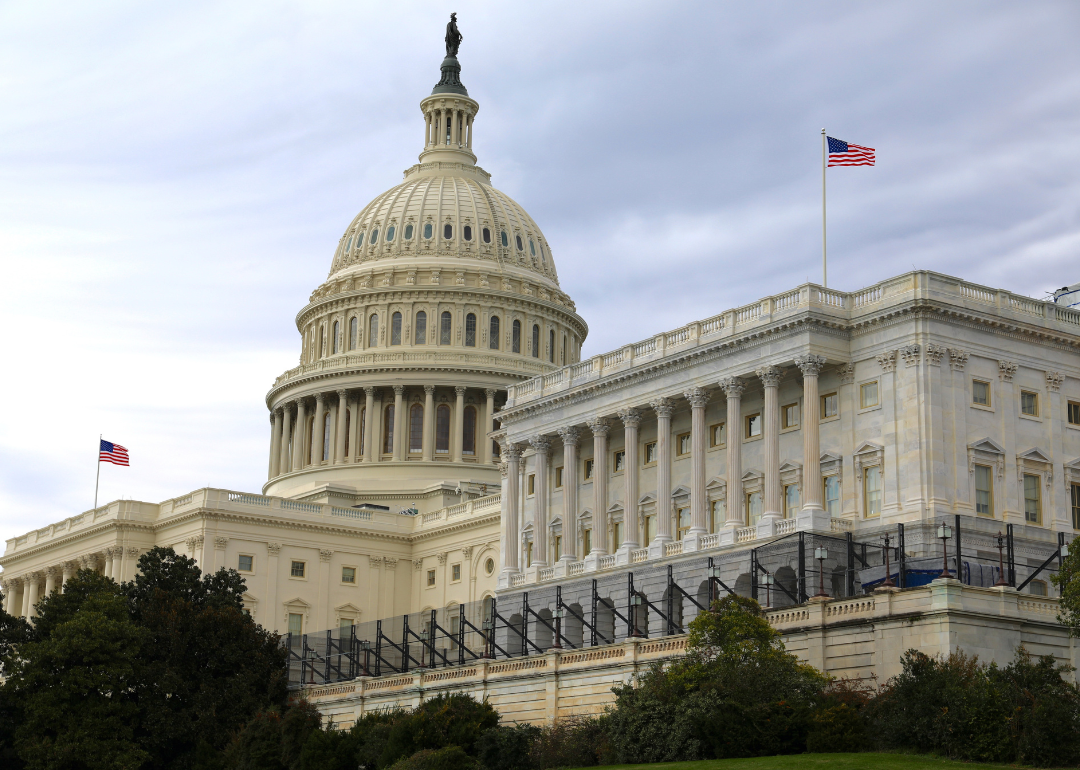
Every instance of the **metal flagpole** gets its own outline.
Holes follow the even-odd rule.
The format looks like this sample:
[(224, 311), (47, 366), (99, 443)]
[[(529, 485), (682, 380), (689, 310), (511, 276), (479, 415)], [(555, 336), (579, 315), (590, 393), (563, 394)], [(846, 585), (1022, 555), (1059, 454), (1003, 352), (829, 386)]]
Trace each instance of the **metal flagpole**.
[(822, 249), (823, 271), (823, 287), (827, 288), (826, 232), (826, 169), (827, 147), (826, 130), (823, 128), (821, 132), (822, 136)]
[(104, 434), (99, 434), (98, 456), (97, 461), (97, 469), (95, 485), (95, 493), (94, 506), (93, 510), (96, 510), (98, 499), (98, 493), (100, 474), (100, 448), (102, 436)]

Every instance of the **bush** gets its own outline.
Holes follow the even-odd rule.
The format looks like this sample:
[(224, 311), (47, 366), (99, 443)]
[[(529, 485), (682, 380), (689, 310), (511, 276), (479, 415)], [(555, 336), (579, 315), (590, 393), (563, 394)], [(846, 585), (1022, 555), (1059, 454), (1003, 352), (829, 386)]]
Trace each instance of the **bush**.
[(393, 765), (391, 770), (476, 770), (479, 766), (476, 760), (467, 754), (461, 746), (453, 745), (441, 749), (433, 750), (428, 749), (422, 750), (407, 758), (400, 759)]
[(400, 759), (410, 757), (421, 750), (435, 750), (458, 745), (470, 756), (475, 755), (477, 741), (484, 732), (498, 724), (499, 714), (486, 702), (480, 702), (465, 694), (439, 695), (421, 704), (411, 712), (403, 713), (392, 722), (386, 741), (385, 747), (379, 757), (377, 767), (388, 768)]
[(532, 770), (531, 752), (534, 742), (542, 730), (538, 727), (526, 724), (500, 725), (483, 732), (476, 744), (476, 756), (484, 770)]
[(537, 736), (532, 745), (530, 753), (531, 765), (538, 770), (548, 770), (554, 768), (571, 768), (595, 766), (602, 763), (600, 759), (609, 753), (604, 721), (596, 718), (569, 718), (538, 731)]

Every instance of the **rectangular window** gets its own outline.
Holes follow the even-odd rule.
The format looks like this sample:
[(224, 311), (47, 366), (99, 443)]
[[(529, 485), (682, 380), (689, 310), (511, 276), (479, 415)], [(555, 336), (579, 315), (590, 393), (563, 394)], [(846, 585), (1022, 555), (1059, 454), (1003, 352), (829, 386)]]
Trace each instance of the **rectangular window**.
[(354, 623), (351, 618), (339, 618), (339, 638), (350, 638)]
[(644, 523), (645, 543), (646, 545), (652, 542), (656, 538), (657, 523), (656, 515), (645, 516)]
[(291, 561), (291, 577), (301, 578), (305, 577), (305, 562), (301, 561)]
[(555, 467), (555, 472), (554, 487), (558, 489), (563, 487), (563, 466)]
[(558, 561), (561, 555), (562, 549), (562, 535), (555, 535), (553, 538), (553, 557), (552, 561)]
[(1033, 580), (1029, 585), (1029, 592), (1031, 595), (1042, 596), (1047, 596), (1047, 585), (1045, 581), (1039, 580)]
[(625, 466), (625, 451), (619, 450), (613, 453), (613, 472), (619, 472), (624, 470)]
[(711, 501), (710, 509), (710, 532), (715, 533), (723, 526), (726, 520), (726, 500), (720, 499)]
[(583, 463), (583, 476), (584, 480), (591, 480), (593, 477), (594, 462), (593, 459), (586, 459)]
[(456, 582), (461, 580), (461, 564), (454, 564), (451, 568), (451, 577), (452, 581)]
[(823, 482), (825, 509), (831, 517), (839, 517), (841, 512), (841, 488), (839, 475), (832, 475), (824, 477)]
[(796, 484), (784, 485), (784, 518), (791, 518), (797, 514), (800, 505), (799, 490)]
[(746, 416), (745, 420), (746, 429), (745, 436), (747, 438), (751, 438), (760, 436), (762, 431), (762, 419), (760, 414), (754, 414)]
[(527, 568), (532, 566), (533, 554), (533, 544), (531, 541), (526, 544), (526, 566)]
[(710, 427), (710, 447), (722, 447), (726, 446), (726, 423), (718, 423), (720, 424), (715, 424)]
[(645, 444), (643, 454), (645, 466), (655, 463), (657, 460), (657, 442), (650, 442)]
[(882, 503), (881, 478), (881, 469), (878, 465), (864, 469), (863, 475), (864, 509), (865, 517), (875, 517), (880, 515)]
[(623, 541), (623, 526), (622, 522), (612, 522), (612, 528), (613, 546), (612, 550), (617, 550)]
[(1070, 425), (1080, 426), (1080, 402), (1069, 401), (1067, 407), (1067, 420)]
[(972, 403), (976, 405), (989, 407), (991, 404), (991, 397), (990, 382), (978, 380), (973, 380), (972, 385)]
[(677, 436), (677, 454), (680, 456), (689, 455), (691, 452), (691, 433), (684, 433)]
[(763, 501), (761, 492), (754, 492), (746, 494), (746, 507), (748, 515), (748, 524), (753, 525), (757, 523), (763, 511)]
[(591, 529), (583, 529), (583, 556), (587, 556), (591, 552), (592, 548), (591, 541)]
[(1080, 484), (1071, 484), (1071, 509), (1073, 526), (1075, 530), (1080, 530)]
[(1028, 474), (1023, 475), (1024, 489), (1025, 521), (1037, 524), (1041, 523), (1041, 502), (1040, 479), (1039, 475)]
[(689, 507), (684, 507), (677, 510), (677, 537), (680, 541), (687, 535), (691, 526), (691, 512)]
[(1024, 415), (1037, 417), (1039, 413), (1038, 408), (1038, 394), (1030, 391), (1021, 391), (1021, 413)]
[(289, 613), (288, 618), (288, 633), (297, 636), (302, 635), (303, 631), (303, 615), (298, 613)]
[(797, 403), (784, 406), (781, 410), (782, 416), (782, 428), (793, 428), (799, 426), (799, 406)]
[(993, 503), (992, 470), (990, 466), (980, 465), (974, 465), (975, 496), (976, 514), (988, 516), (993, 516)]
[(529, 474), (527, 478), (527, 495), (532, 497), (535, 493), (535, 474)]
[(342, 567), (342, 573), (341, 582), (347, 584), (356, 584), (356, 567)]
[(821, 396), (821, 419), (834, 417), (838, 415), (838, 397), (837, 393), (830, 393)]
[(874, 381), (861, 384), (860, 389), (860, 408), (866, 408), (879, 405), (878, 381)]
[(436, 584), (436, 571), (433, 569), (427, 571), (427, 587), (434, 587)]
[(240, 555), (238, 561), (238, 570), (242, 572), (253, 572), (253, 567), (254, 557), (250, 555)]

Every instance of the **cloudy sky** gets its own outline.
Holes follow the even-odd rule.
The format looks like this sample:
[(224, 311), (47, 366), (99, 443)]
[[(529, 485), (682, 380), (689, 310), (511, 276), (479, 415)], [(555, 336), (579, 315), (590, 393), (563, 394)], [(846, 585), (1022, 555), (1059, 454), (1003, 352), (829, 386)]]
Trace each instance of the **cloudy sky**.
[(98, 433), (131, 449), (131, 468), (102, 468), (101, 501), (129, 497), (156, 502), (204, 486), (257, 491), (265, 479), (269, 431), (263, 396), (277, 374), (298, 362), (295, 314), (326, 275), (339, 234), (368, 200), (396, 183), (421, 149), (420, 102), (437, 80), (448, 11), (460, 14), (462, 79), (481, 106), (474, 149), (495, 183), (531, 212), (552, 245), (563, 285), (590, 326), (588, 356), (820, 277), (820, 131), (878, 149), (877, 167), (830, 170), (830, 285), (848, 291), (918, 266), (1035, 296), (1080, 279), (1080, 4), (1073, 2), (654, 2), (304, 2), (0, 2), (0, 320), (4, 329), (0, 463), (0, 538), (5, 539), (92, 507)]

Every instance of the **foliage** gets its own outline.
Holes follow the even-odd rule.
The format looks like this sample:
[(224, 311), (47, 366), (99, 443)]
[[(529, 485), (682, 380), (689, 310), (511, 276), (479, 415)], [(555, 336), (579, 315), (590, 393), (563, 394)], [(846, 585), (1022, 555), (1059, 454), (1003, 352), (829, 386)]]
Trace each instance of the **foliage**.
[[(1071, 547), (1069, 555), (1062, 560), (1061, 568), (1057, 573), (1051, 574), (1051, 581), (1059, 590), (1060, 599), (1058, 620), (1064, 625), (1068, 626), (1074, 636), (1080, 636), (1080, 547)], [(1080, 546), (1080, 542), (1075, 545)]]
[(480, 702), (463, 693), (438, 696), (422, 703), (412, 711), (401, 715), (393, 722), (383, 751), (378, 760), (378, 768), (387, 768), (400, 759), (410, 757), (418, 751), (439, 749), (450, 746), (460, 746), (469, 756), (475, 756), (476, 745), (482, 733), (498, 724), (499, 715), (486, 701)]
[(468, 755), (462, 747), (457, 745), (452, 745), (439, 749), (424, 749), (406, 758), (402, 758), (392, 765), (392, 770), (476, 770), (479, 766), (476, 759)]
[[(0, 766), (8, 770), (21, 770), (24, 766), (15, 748), (15, 729), (21, 720), (20, 712), (11, 688), (0, 687)], [(24, 619), (13, 616), (3, 610), (3, 594), (0, 594), (0, 674), (7, 676), (10, 671), (16, 650), (30, 638), (31, 627)]]
[(481, 765), (487, 770), (530, 770), (533, 766), (530, 755), (534, 743), (541, 732), (541, 728), (527, 724), (521, 723), (512, 725), (500, 725), (489, 729), (482, 733), (476, 744), (476, 755)]
[(595, 766), (604, 763), (610, 753), (606, 732), (606, 720), (594, 718), (568, 718), (539, 730), (529, 752), (531, 765), (539, 770), (570, 767), (574, 768)]

